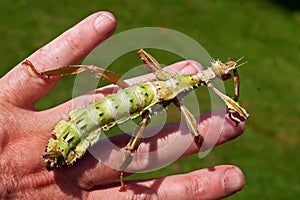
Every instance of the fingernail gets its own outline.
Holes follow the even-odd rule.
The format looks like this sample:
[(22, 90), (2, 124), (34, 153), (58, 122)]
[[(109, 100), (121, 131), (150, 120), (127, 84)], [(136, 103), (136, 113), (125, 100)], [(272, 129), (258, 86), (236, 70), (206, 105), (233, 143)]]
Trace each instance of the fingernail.
[(103, 11), (105, 12), (101, 12), (101, 13), (96, 19), (94, 23), (94, 26), (97, 31), (102, 35), (108, 35), (112, 33), (114, 31), (115, 27), (115, 19), (113, 15), (111, 13), (107, 12)]
[(223, 179), (224, 181), (224, 188), (226, 193), (233, 193), (238, 191), (242, 189), (244, 185), (244, 176), (242, 172), (239, 168), (233, 167), (231, 168), (229, 168), (226, 170), (225, 171)]

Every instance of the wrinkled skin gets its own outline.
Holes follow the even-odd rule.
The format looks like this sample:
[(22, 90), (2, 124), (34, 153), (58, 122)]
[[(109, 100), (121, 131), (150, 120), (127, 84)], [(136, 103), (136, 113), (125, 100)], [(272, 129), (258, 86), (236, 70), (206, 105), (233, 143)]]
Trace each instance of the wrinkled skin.
[[(52, 198), (67, 199), (135, 199), (139, 198), (152, 199), (217, 199), (228, 196), (242, 189), (244, 182), (244, 176), (239, 168), (231, 165), (222, 165), (198, 170), (188, 173), (146, 180), (135, 180), (126, 182), (127, 192), (119, 192), (119, 182), (111, 183), (119, 178), (119, 172), (98, 162), (88, 153), (73, 166), (68, 168), (59, 169), (53, 172), (48, 172), (41, 157), (50, 135), (51, 131), (59, 119), (66, 116), (67, 112), (73, 108), (70, 101), (48, 110), (40, 111), (35, 110), (34, 104), (49, 91), (59, 79), (59, 77), (52, 77), (48, 79), (42, 79), (29, 68), (20, 63), (0, 79), (0, 105), (1, 109), (0, 118), (0, 198), (54, 199)], [(109, 12), (98, 12), (88, 17), (45, 46), (38, 50), (27, 58), (41, 71), (47, 70), (70, 64), (74, 64), (88, 54), (92, 49), (111, 35), (115, 29), (116, 20)], [(244, 129), (244, 122), (236, 127), (232, 121), (225, 117), (225, 123), (223, 129), (214, 133), (219, 138), (216, 145), (226, 142), (240, 135)], [(178, 134), (175, 123), (167, 126), (161, 134), (154, 136), (150, 141), (158, 141), (158, 147), (168, 143), (175, 136), (180, 141), (186, 137), (193, 140), (193, 136), (189, 134)], [(199, 129), (204, 138), (210, 124), (224, 118), (222, 114), (217, 112), (212, 115), (208, 114), (201, 117)], [(168, 66), (177, 71), (193, 71), (197, 63), (190, 61), (184, 61)], [(187, 156), (199, 151), (200, 146), (192, 142), (190, 146), (182, 156)], [(112, 139), (124, 146), (128, 141), (129, 135), (120, 135)], [(98, 89), (98, 98), (102, 98), (104, 94), (111, 92), (111, 88)], [(147, 151), (147, 146), (142, 144), (139, 151)], [(167, 135), (173, 135), (163, 139)], [(172, 154), (171, 150), (166, 154)], [(202, 160), (195, 160), (196, 163)]]

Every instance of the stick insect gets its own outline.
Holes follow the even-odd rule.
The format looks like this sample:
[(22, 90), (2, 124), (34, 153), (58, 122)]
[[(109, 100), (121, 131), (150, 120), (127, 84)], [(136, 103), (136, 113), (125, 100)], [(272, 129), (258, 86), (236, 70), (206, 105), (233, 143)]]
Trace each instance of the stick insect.
[[(197, 87), (202, 86), (206, 86), (220, 97), (224, 101), (227, 106), (227, 111), (229, 116), (237, 125), (248, 118), (249, 114), (237, 102), (239, 95), (239, 77), (237, 68), (245, 63), (237, 64), (240, 60), (223, 63), (219, 60), (211, 62), (211, 66), (204, 70), (199, 71), (195, 74), (172, 74), (163, 70), (160, 65), (152, 56), (142, 49), (137, 52), (146, 68), (154, 73), (155, 79), (130, 85), (121, 79), (116, 74), (104, 70), (96, 66), (88, 65), (70, 65), (55, 69), (43, 72), (38, 72), (32, 63), (28, 60), (24, 61), (23, 64), (30, 66), (35, 73), (42, 77), (46, 77), (58, 75), (77, 74), (88, 69), (94, 75), (105, 79), (117, 85), (121, 88), (117, 93), (107, 95), (102, 99), (96, 102), (90, 104), (87, 108), (71, 110), (68, 114), (70, 120), (61, 119), (56, 125), (52, 132), (55, 138), (50, 138), (43, 156), (45, 162), (46, 168), (50, 171), (63, 166), (70, 165), (76, 160), (83, 156), (89, 146), (95, 143), (99, 138), (101, 133), (108, 130), (117, 124), (120, 124), (130, 119), (141, 117), (141, 122), (138, 128), (134, 132), (130, 140), (125, 149), (125, 158), (120, 165), (120, 182), (121, 186), (120, 191), (125, 191), (125, 185), (123, 179), (123, 173), (131, 162), (133, 157), (133, 153), (137, 150), (142, 141), (144, 131), (152, 114), (160, 110), (161, 106), (166, 107), (173, 102), (182, 112), (190, 132), (194, 135), (196, 140), (201, 143), (202, 139), (198, 130), (198, 126), (195, 118), (192, 114), (185, 106), (180, 103), (181, 98)], [(216, 77), (224, 81), (234, 77), (234, 83), (235, 97), (232, 99), (215, 88), (212, 82)]]

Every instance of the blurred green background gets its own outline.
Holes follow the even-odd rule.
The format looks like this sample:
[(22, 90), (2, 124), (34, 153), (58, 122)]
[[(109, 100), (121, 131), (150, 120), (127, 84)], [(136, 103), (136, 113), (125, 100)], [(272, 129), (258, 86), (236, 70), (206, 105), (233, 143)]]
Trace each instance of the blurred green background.
[[(44, 45), (88, 15), (99, 10), (108, 10), (114, 14), (118, 22), (116, 33), (133, 28), (151, 26), (164, 27), (176, 30), (185, 34), (200, 42), (212, 57), (224, 60), (230, 57), (237, 58), (244, 55), (249, 63), (240, 69), (241, 81), (241, 104), (245, 106), (251, 115), (244, 134), (235, 140), (216, 148), (207, 156), (201, 160), (195, 155), (181, 160), (155, 172), (134, 175), (134, 177), (152, 177), (187, 172), (198, 169), (219, 164), (233, 164), (238, 166), (244, 171), (246, 178), (245, 189), (228, 199), (294, 199), (300, 196), (300, 159), (298, 155), (300, 142), (299, 114), (300, 114), (299, 94), (300, 82), (300, 70), (297, 66), (300, 62), (300, 19), (299, 4), (295, 1), (271, 1), (251, 0), (247, 1), (229, 0), (222, 0), (160, 1), (156, 0), (146, 1), (125, 1), (91, 0), (87, 1), (71, 0), (60, 1), (56, 0), (46, 1), (21, 0), (16, 1), (0, 0), (0, 50), (1, 60), (0, 75), (2, 76), (18, 63), (37, 49)], [(73, 77), (64, 77), (51, 93), (38, 104), (38, 108), (42, 109), (54, 106), (71, 98)], [(174, 62), (179, 59), (171, 56), (165, 58), (157, 53), (158, 60), (168, 64)], [(137, 63), (136, 55), (115, 63), (115, 65)]]

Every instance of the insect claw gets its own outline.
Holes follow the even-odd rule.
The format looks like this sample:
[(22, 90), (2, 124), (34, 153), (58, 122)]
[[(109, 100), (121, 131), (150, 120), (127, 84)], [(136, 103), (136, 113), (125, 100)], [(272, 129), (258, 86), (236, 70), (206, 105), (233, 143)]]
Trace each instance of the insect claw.
[(123, 179), (124, 178), (123, 175), (124, 175), (122, 171), (120, 174), (120, 181), (121, 185), (119, 191), (120, 192), (125, 192), (126, 191), (126, 187)]
[(33, 72), (43, 79), (48, 79), (49, 77), (49, 76), (44, 74), (43, 72), (39, 72), (32, 63), (32, 62), (26, 59), (26, 60), (22, 62), (22, 65), (26, 65), (30, 67)]
[(203, 137), (200, 135), (198, 135), (194, 137), (194, 141), (195, 140), (197, 144), (199, 144), (200, 147), (203, 143)]
[(229, 118), (234, 122), (236, 127), (238, 126), (240, 122), (237, 120), (233, 118), (232, 114), (229, 114)]
[(230, 119), (235, 123), (236, 127), (242, 122), (245, 121), (245, 118), (240, 115), (239, 113), (232, 109), (228, 109), (227, 112)]

